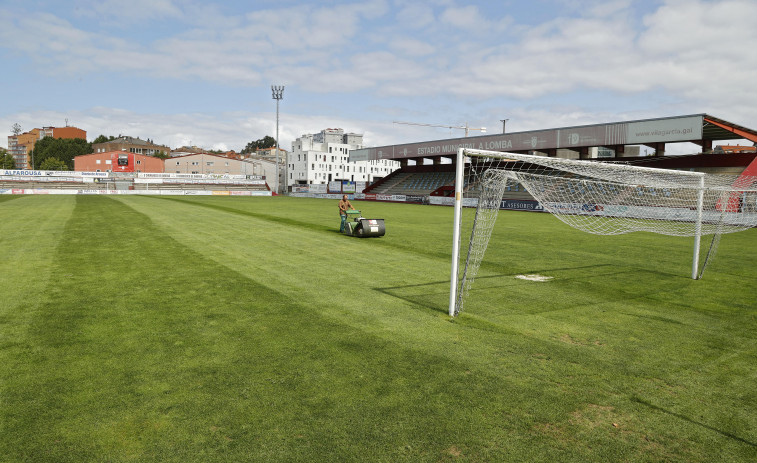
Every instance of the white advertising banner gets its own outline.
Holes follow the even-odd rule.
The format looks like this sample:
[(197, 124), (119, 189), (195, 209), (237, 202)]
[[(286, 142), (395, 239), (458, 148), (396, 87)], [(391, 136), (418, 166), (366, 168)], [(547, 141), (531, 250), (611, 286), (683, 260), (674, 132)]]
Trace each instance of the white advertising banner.
[(332, 181), (328, 183), (328, 189), (329, 193), (340, 193), (341, 191), (342, 186), (341, 181)]

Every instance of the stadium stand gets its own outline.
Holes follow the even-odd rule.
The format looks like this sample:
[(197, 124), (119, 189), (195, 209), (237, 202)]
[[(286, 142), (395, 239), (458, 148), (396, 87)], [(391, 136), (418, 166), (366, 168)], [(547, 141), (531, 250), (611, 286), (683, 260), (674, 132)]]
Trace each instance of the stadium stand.
[(428, 195), (444, 185), (451, 185), (454, 181), (454, 173), (451, 169), (443, 170), (434, 170), (434, 166), (419, 166), (419, 167), (401, 171), (396, 171), (389, 176), (366, 189), (365, 193), (383, 194), (392, 195)]

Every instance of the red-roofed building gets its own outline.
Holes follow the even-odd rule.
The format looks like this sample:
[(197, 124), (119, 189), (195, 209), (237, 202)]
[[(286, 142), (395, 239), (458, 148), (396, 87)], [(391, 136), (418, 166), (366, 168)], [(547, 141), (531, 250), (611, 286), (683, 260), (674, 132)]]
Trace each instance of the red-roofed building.
[(757, 147), (753, 146), (735, 145), (718, 145), (713, 149), (713, 153), (721, 154), (726, 153), (753, 153), (757, 152)]
[(162, 159), (150, 156), (123, 151), (109, 151), (78, 156), (74, 158), (74, 171), (97, 172), (139, 172), (164, 173), (164, 163)]

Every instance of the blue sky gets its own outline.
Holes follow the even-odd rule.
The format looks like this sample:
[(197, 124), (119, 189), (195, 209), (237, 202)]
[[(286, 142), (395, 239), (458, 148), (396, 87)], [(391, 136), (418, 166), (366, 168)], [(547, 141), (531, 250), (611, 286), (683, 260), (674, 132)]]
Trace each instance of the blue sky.
[(0, 99), (0, 126), (8, 135), (14, 122), (26, 129), (68, 123), (87, 130), (90, 140), (100, 134), (137, 136), (174, 147), (189, 143), (211, 149), (241, 149), (248, 141), (275, 134), (275, 106), (270, 85), (286, 85), (281, 107), (280, 142), (285, 149), (300, 135), (334, 127), (365, 134), (366, 146), (463, 136), (463, 131), (393, 124), (399, 121), (487, 128), (487, 134), (501, 131), (500, 119), (508, 118), (507, 131), (515, 131), (706, 112), (748, 127), (757, 128), (757, 26), (757, 3), (753, 0), (664, 0), (658, 1), (598, 0), (462, 1), (451, 0), (259, 1), (138, 0), (80, 0), (64, 1), (0, 0), (0, 53), (5, 91)]

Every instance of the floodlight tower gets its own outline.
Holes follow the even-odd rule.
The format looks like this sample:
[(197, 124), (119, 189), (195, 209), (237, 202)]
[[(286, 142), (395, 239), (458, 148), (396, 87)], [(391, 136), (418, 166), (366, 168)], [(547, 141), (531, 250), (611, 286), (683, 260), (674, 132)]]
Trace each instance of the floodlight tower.
[[(279, 164), (279, 104), (283, 97), (284, 86), (275, 86), (271, 85), (272, 93), (273, 97), (276, 101), (276, 177), (275, 190), (277, 194), (280, 194), (279, 187), (279, 179), (280, 175)], [(285, 174), (285, 190), (286, 188), (286, 172)]]

